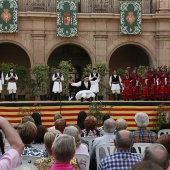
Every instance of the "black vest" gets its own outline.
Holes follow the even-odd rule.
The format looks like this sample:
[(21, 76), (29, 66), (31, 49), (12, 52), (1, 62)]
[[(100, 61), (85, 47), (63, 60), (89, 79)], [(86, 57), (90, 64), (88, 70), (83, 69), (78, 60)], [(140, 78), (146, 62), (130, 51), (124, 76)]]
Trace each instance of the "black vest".
[(0, 69), (0, 79), (2, 75), (2, 71)]
[[(15, 78), (10, 78), (9, 81), (15, 81)], [(11, 75), (9, 71), (8, 76), (9, 78)], [(16, 77), (16, 75), (17, 74), (13, 73), (13, 76)]]
[[(60, 78), (56, 78), (59, 79), (60, 79), (62, 75), (63, 74), (59, 73)], [(55, 73), (55, 77), (59, 76), (57, 74), (57, 73)]]
[(89, 82), (88, 80), (88, 87), (87, 89), (84, 83), (84, 81), (82, 81), (81, 84), (80, 88), (81, 86), (81, 90), (90, 90), (91, 84), (90, 80)]
[(117, 74), (115, 78), (113, 74), (112, 76), (112, 82), (117, 83), (119, 83), (119, 76)]
[[(94, 81), (98, 79), (97, 78), (94, 78), (90, 81)], [(92, 78), (94, 76), (92, 72), (91, 75)], [(98, 77), (98, 73), (96, 73), (96, 77)]]

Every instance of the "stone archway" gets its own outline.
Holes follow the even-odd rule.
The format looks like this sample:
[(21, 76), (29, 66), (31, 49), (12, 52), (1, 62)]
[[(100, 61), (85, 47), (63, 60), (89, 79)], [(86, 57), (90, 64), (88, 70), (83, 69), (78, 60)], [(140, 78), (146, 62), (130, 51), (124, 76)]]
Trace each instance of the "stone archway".
[(132, 44), (128, 44), (120, 47), (115, 50), (112, 55), (109, 62), (109, 68), (111, 71), (115, 68), (116, 69), (120, 68), (124, 69), (129, 66), (130, 67), (132, 68), (137, 67), (140, 65), (149, 66), (150, 64), (150, 58), (151, 58), (147, 52), (141, 47), (137, 45)]
[(0, 63), (5, 62), (11, 62), (15, 64), (25, 66), (26, 68), (30, 68), (31, 66), (30, 58), (29, 57), (25, 50), (19, 46), (13, 43), (3, 42), (4, 43), (0, 43)]

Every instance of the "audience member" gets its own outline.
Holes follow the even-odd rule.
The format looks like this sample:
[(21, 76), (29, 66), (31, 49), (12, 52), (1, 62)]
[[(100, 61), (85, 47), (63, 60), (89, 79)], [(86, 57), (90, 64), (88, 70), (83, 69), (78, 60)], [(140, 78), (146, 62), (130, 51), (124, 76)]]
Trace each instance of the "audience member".
[(57, 119), (55, 122), (55, 129), (60, 131), (62, 134), (66, 126), (66, 120), (64, 119)]
[(37, 128), (37, 135), (34, 141), (34, 143), (41, 144), (45, 143), (44, 142), (44, 136), (47, 131), (46, 127), (42, 125), (38, 125)]
[[(104, 114), (102, 120), (102, 125), (104, 125), (104, 121), (110, 118), (109, 114)], [(96, 129), (100, 131), (99, 132), (105, 131), (104, 130), (104, 126), (102, 126)], [(104, 134), (100, 135), (101, 136)]]
[[(54, 122), (58, 119), (62, 119), (62, 115), (60, 114), (55, 114), (54, 117)], [(50, 130), (55, 130), (55, 126), (51, 126), (53, 127), (48, 128), (48, 132)]]
[[(101, 137), (99, 137), (94, 140), (91, 154), (90, 159), (90, 169), (94, 170), (97, 169), (96, 156), (96, 147), (101, 144), (108, 143), (113, 143), (115, 138), (115, 134), (113, 133), (115, 133), (116, 125), (116, 121), (115, 121), (111, 118), (110, 118), (104, 121), (104, 130), (105, 134)], [(105, 158), (103, 157), (107, 157), (106, 156), (105, 152), (101, 150), (102, 153), (99, 155), (104, 155), (101, 157)]]
[(77, 124), (80, 128), (82, 131), (84, 128), (84, 121), (87, 116), (87, 113), (84, 111), (80, 111), (78, 114)]
[(160, 130), (163, 129), (170, 129), (170, 112), (169, 112), (165, 114), (167, 115), (165, 117), (166, 121), (166, 124), (162, 124), (160, 128)]
[(149, 160), (147, 160), (145, 161), (137, 162), (132, 168), (131, 170), (163, 170), (160, 166)]
[(33, 123), (29, 121), (25, 123), (20, 125), (18, 129), (17, 130), (25, 146), (23, 151), (22, 155), (32, 156), (47, 157), (47, 153), (43, 150), (38, 148), (33, 147), (32, 144), (35, 139), (37, 135), (37, 128), (34, 123)]
[(170, 157), (170, 135), (169, 134), (165, 134), (163, 135), (162, 135), (157, 139), (155, 143), (158, 143), (163, 145), (166, 149)]
[(0, 117), (0, 127), (4, 133), (8, 141), (11, 146), (11, 149), (5, 153), (3, 155), (1, 159), (0, 160), (0, 169), (3, 170), (11, 170), (13, 168), (17, 167), (19, 163), (21, 153), (22, 153), (24, 146), (24, 145), (21, 140), (19, 136), (15, 130), (10, 124), (7, 120), (2, 117)]
[(87, 116), (84, 122), (84, 128), (86, 128), (82, 130), (81, 138), (82, 137), (96, 137), (100, 136), (100, 134), (98, 130), (96, 128), (97, 123), (97, 119), (93, 116)]
[(37, 126), (42, 125), (42, 123), (40, 113), (36, 112), (35, 111), (32, 115), (33, 120), (34, 119), (36, 127)]
[(44, 142), (46, 150), (48, 154), (48, 158), (43, 158), (36, 160), (34, 164), (38, 169), (42, 170), (46, 170), (50, 168), (52, 168), (50, 167), (54, 164), (55, 160), (54, 156), (52, 154), (52, 149), (51, 151), (52, 144), (54, 141), (55, 137), (57, 137), (60, 133), (61, 135), (60, 131), (56, 130), (51, 130), (47, 132), (46, 132), (44, 136)]
[(2, 158), (2, 156), (5, 152), (5, 147), (4, 149), (5, 143), (5, 136), (2, 130), (0, 130), (0, 158)]
[(100, 164), (99, 165), (98, 170), (130, 170), (133, 165), (137, 162), (141, 161), (141, 159), (140, 157), (136, 155), (131, 153), (130, 150), (130, 149), (133, 144), (133, 137), (131, 132), (126, 130), (121, 130), (116, 133), (116, 137), (114, 142), (117, 150), (115, 153), (115, 154), (109, 156), (101, 160)]
[(155, 142), (157, 138), (155, 133), (146, 129), (147, 126), (149, 122), (149, 119), (147, 114), (142, 112), (138, 112), (135, 116), (135, 121), (138, 127), (138, 130), (132, 132), (134, 141), (134, 143), (153, 143)]
[[(52, 145), (52, 148), (55, 158), (56, 161), (50, 169), (51, 170), (74, 170), (76, 169), (72, 167), (70, 163), (71, 159), (74, 157), (76, 145), (74, 137), (65, 134), (61, 134), (61, 135), (57, 137), (54, 141)], [(75, 164), (77, 164), (76, 158), (75, 160)], [(78, 169), (79, 169), (79, 167), (75, 168)]]
[[(80, 133), (79, 132), (77, 128), (73, 126), (69, 126), (65, 128), (64, 133), (65, 134), (72, 136), (75, 138), (76, 146), (75, 153), (78, 154), (84, 154), (89, 156), (88, 150), (87, 146), (81, 143)], [(81, 170), (85, 170), (86, 168), (86, 162), (85, 160), (81, 160), (79, 163), (80, 168)]]
[(29, 121), (35, 123), (34, 119), (30, 116), (24, 116), (21, 120), (20, 124), (21, 122), (21, 124), (24, 123), (28, 122)]
[(151, 145), (147, 147), (146, 147), (143, 160), (150, 160), (157, 164), (163, 168), (165, 170), (168, 168), (169, 164), (169, 155), (166, 149), (163, 145), (159, 144), (153, 144)]
[(122, 118), (120, 118), (116, 120), (117, 126), (116, 127), (116, 131), (122, 130), (126, 130), (127, 126), (128, 126), (126, 120)]
[(29, 164), (23, 164), (19, 166), (18, 167), (13, 169), (14, 170), (38, 170), (37, 167), (32, 164), (28, 163)]

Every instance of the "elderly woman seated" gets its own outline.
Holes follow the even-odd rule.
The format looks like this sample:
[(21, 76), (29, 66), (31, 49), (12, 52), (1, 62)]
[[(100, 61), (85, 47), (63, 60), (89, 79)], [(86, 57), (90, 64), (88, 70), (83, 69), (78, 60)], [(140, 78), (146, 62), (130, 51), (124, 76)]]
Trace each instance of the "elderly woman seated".
[[(70, 164), (70, 161), (73, 159), (75, 152), (76, 145), (74, 137), (65, 134), (61, 134), (56, 138), (52, 145), (52, 150), (54, 154), (56, 160), (52, 167), (51, 166), (50, 170), (75, 170), (75, 168)], [(75, 164), (77, 164), (77, 161), (75, 161)], [(78, 166), (76, 169), (79, 169)]]
[(120, 118), (116, 120), (117, 126), (116, 127), (116, 131), (122, 130), (126, 130), (127, 126), (128, 126), (126, 120), (122, 119), (124, 118)]
[[(47, 132), (46, 133), (44, 137), (44, 139), (45, 147), (48, 153), (48, 158), (42, 158), (38, 160), (36, 160), (36, 162), (34, 164), (38, 169), (43, 170), (49, 170), (55, 162), (55, 158), (53, 154), (52, 153), (51, 146), (52, 148), (52, 143), (54, 142), (55, 138), (56, 138), (61, 134), (60, 131), (56, 130), (51, 130)], [(78, 165), (78, 164), (75, 159), (75, 158), (71, 160), (70, 163), (76, 170), (79, 170)]]
[[(75, 153), (78, 154), (84, 154), (89, 156), (88, 150), (87, 146), (81, 143), (81, 140), (79, 131), (76, 127), (72, 126), (69, 126), (65, 128), (64, 133), (65, 134), (72, 136), (75, 138), (76, 146)], [(81, 160), (79, 163), (80, 167), (81, 170), (85, 170), (86, 168), (86, 162), (85, 160)]]
[(20, 125), (19, 126), (17, 129), (18, 132), (21, 138), (21, 139), (25, 146), (23, 151), (22, 155), (30, 156), (47, 157), (47, 153), (43, 150), (38, 148), (33, 147), (32, 144), (35, 139), (37, 135), (37, 128), (35, 124), (29, 121)]
[(54, 126), (55, 124), (55, 129), (60, 131), (62, 134), (66, 126), (66, 120), (64, 119), (58, 119), (56, 120)]
[(87, 116), (84, 122), (84, 127), (86, 128), (81, 131), (82, 132), (81, 137), (96, 137), (100, 136), (100, 134), (98, 130), (96, 128), (97, 123), (97, 119), (93, 116)]

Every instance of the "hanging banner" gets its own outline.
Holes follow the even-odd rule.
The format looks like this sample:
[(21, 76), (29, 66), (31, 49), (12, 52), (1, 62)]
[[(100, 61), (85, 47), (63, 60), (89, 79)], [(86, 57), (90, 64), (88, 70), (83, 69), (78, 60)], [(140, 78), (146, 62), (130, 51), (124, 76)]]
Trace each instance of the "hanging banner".
[(141, 28), (142, 18), (142, 1), (140, 0), (136, 1), (130, 0), (120, 0), (120, 33), (125, 34), (133, 34), (133, 35), (137, 34), (141, 34), (142, 32)]
[(0, 0), (0, 33), (14, 33), (18, 32), (18, 0)]
[(57, 0), (56, 6), (57, 10), (57, 36), (64, 37), (73, 37), (78, 36), (77, 23), (77, 4), (78, 6), (77, 0)]

